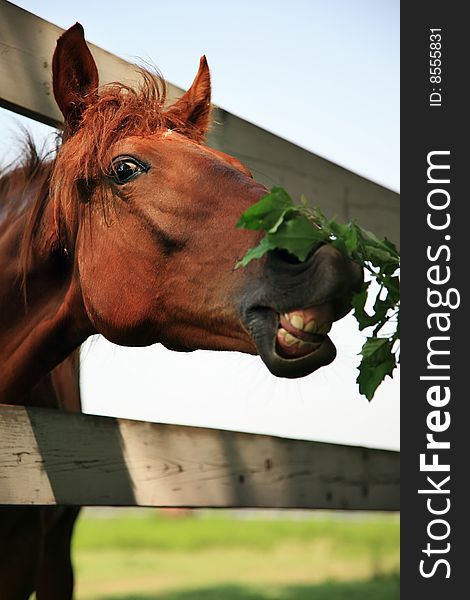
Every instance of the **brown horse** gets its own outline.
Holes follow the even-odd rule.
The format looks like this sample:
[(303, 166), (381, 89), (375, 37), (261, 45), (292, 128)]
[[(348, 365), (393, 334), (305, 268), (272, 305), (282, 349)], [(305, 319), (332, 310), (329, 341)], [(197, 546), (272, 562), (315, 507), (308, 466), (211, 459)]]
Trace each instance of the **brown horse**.
[[(238, 160), (203, 145), (210, 118), (210, 73), (204, 56), (191, 88), (172, 106), (165, 108), (165, 84), (158, 78), (144, 73), (139, 90), (116, 84), (99, 88), (97, 68), (84, 39), (82, 28), (78, 23), (60, 37), (53, 59), (53, 92), (65, 120), (61, 146), (53, 160), (41, 160), (32, 149), (22, 165), (4, 175), (0, 183), (0, 402), (80, 411), (77, 348), (87, 337), (98, 332), (117, 344), (139, 346), (159, 342), (174, 350), (187, 351), (197, 349), (232, 350), (259, 355), (275, 376), (301, 377), (332, 361), (336, 350), (326, 334), (332, 322), (348, 313), (351, 294), (362, 279), (361, 269), (328, 245), (321, 245), (304, 264), (283, 253), (272, 253), (244, 269), (234, 270), (234, 265), (257, 240), (259, 234), (234, 228), (241, 213), (267, 192)], [(70, 539), (77, 512), (76, 508), (6, 507), (0, 510), (0, 598), (26, 600), (35, 589), (38, 600), (64, 600), (72, 596), (73, 576), (70, 558)]]

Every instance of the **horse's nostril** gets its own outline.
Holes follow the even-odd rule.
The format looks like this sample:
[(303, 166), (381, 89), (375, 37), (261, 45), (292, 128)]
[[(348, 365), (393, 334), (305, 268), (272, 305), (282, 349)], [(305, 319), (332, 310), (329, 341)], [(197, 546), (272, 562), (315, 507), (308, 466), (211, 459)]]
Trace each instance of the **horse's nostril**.
[(286, 263), (291, 264), (300, 264), (301, 262), (296, 256), (292, 254), (288, 251), (283, 249), (277, 249), (273, 251), (273, 253), (274, 257), (279, 260)]

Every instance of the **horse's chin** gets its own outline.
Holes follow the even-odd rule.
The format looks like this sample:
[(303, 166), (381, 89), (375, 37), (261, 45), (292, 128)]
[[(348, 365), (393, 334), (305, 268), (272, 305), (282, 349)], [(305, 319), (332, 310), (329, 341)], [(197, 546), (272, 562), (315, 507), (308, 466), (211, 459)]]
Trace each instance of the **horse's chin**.
[[(251, 310), (247, 320), (247, 326), (261, 358), (271, 373), (277, 377), (292, 378), (298, 378), (303, 377), (332, 362), (336, 356), (336, 348), (324, 330), (329, 328), (333, 319), (333, 308), (328, 305), (322, 305), (319, 310), (314, 307), (303, 310), (296, 310), (281, 315), (272, 309), (258, 307)], [(319, 313), (330, 315), (328, 326), (319, 326), (320, 332), (310, 332), (304, 329), (297, 329), (291, 322), (297, 323), (294, 318)], [(311, 318), (310, 323), (315, 319)]]
[(196, 349), (180, 345), (175, 344), (163, 343), (162, 345), (169, 350), (175, 351), (178, 352), (192, 352)]

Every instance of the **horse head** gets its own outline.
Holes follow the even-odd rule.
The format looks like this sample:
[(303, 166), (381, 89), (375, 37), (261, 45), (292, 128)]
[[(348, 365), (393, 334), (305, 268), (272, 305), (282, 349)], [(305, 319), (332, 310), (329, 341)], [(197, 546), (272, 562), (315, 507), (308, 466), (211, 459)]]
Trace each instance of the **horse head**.
[(303, 264), (280, 252), (271, 252), (265, 259), (252, 262), (247, 268), (235, 270), (234, 265), (259, 239), (260, 234), (235, 228), (241, 213), (266, 193), (266, 188), (254, 180), (249, 170), (235, 158), (207, 147), (203, 142), (210, 120), (210, 72), (204, 56), (195, 79), (188, 91), (172, 105), (166, 108), (165, 86), (159, 78), (144, 73), (139, 90), (115, 83), (99, 89), (98, 70), (84, 39), (83, 29), (78, 23), (60, 37), (53, 59), (53, 93), (65, 119), (63, 142), (52, 170), (50, 192), (56, 242), (71, 265), (90, 329), (121, 345), (147, 345), (158, 342), (177, 350), (214, 349), (259, 354), (273, 374), (286, 377), (303, 376), (332, 361), (336, 351), (327, 334), (332, 323), (350, 311), (350, 297), (362, 280), (362, 270), (329, 245), (320, 245)]

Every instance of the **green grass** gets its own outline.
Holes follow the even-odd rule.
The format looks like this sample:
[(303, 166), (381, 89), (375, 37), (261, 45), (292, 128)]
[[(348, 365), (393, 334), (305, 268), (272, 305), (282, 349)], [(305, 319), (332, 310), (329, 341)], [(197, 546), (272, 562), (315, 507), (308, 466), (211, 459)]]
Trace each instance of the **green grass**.
[(399, 600), (399, 579), (395, 576), (390, 576), (363, 582), (341, 583), (332, 582), (316, 585), (290, 586), (267, 589), (260, 589), (231, 585), (212, 587), (195, 590), (168, 592), (161, 594), (139, 594), (102, 596), (99, 600)]
[(254, 519), (236, 518), (228, 512), (197, 513), (180, 518), (169, 518), (152, 510), (103, 518), (88, 514), (78, 524), (74, 541), (74, 559), (77, 575), (77, 600), (343, 600), (395, 600), (399, 598), (399, 522), (397, 516), (387, 515), (362, 518), (313, 514), (300, 520), (269, 518)]
[(358, 549), (380, 551), (386, 551), (396, 549), (399, 543), (399, 530), (397, 517), (392, 516), (349, 518), (324, 516), (320, 519), (314, 517), (303, 520), (254, 518), (233, 518), (230, 513), (210, 512), (179, 518), (168, 518), (155, 511), (142, 510), (142, 516), (128, 515), (105, 518), (87, 516), (79, 520), (76, 530), (74, 541), (76, 549), (96, 550), (115, 547), (175, 551), (187, 551), (218, 547), (244, 547), (267, 549), (286, 541), (302, 543), (321, 538), (327, 538), (338, 547), (339, 551), (354, 552)]

